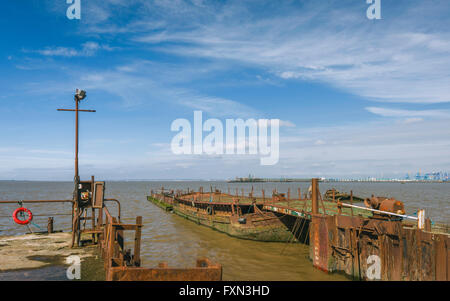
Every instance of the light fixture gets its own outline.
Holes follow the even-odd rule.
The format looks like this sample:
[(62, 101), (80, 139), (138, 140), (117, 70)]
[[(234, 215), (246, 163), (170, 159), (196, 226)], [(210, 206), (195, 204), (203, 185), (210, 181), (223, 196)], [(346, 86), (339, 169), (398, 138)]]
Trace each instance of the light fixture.
[(83, 100), (86, 96), (86, 91), (80, 89), (76, 89), (76, 91), (75, 98), (79, 101)]

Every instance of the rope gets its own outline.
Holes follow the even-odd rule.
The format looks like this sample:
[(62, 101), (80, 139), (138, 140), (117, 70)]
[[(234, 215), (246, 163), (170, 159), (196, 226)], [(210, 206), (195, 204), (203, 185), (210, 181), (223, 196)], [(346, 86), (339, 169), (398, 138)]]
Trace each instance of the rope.
[(29, 231), (32, 233), (34, 233), (30, 227), (28, 223), (26, 226), (27, 226)]
[(30, 223), (41, 230), (43, 229), (38, 225), (30, 221)]
[[(304, 245), (309, 237), (310, 230), (311, 226), (311, 222), (309, 222), (308, 226), (308, 230), (306, 234), (305, 238), (303, 242)], [(305, 221), (306, 223), (306, 220)]]
[(298, 231), (300, 218), (298, 217), (297, 217), (294, 224), (293, 229), (293, 233), (291, 238), (290, 239), (285, 245), (280, 254), (282, 255), (285, 250), (290, 243), (291, 243), (297, 232)]

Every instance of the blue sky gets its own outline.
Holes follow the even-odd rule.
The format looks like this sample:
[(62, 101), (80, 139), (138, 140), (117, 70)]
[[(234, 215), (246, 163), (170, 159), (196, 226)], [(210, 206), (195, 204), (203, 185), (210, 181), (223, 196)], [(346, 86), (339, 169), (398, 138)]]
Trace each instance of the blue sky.
[[(83, 178), (91, 175), (108, 180), (131, 179), (223, 179), (250, 174), (265, 177), (327, 177), (404, 176), (406, 172), (450, 170), (450, 1), (382, 0), (382, 20), (369, 20), (366, 16), (366, 0), (314, 1), (289, 1), (113, 0), (109, 1), (81, 0), (81, 20), (70, 20), (66, 17), (67, 1), (21, 0), (2, 3), (1, 17), (0, 80), (0, 179), (55, 180), (71, 180), (73, 176), (73, 114), (55, 110), (73, 107), (74, 88), (87, 89), (88, 98), (82, 104), (83, 109), (96, 109), (98, 113), (84, 113), (81, 117), (80, 171)], [(279, 163), (273, 166), (259, 166), (259, 156), (183, 156), (171, 154), (170, 143), (175, 133), (170, 131), (171, 122), (178, 118), (193, 119), (193, 110), (202, 110), (206, 118), (277, 118), (281, 120)]]

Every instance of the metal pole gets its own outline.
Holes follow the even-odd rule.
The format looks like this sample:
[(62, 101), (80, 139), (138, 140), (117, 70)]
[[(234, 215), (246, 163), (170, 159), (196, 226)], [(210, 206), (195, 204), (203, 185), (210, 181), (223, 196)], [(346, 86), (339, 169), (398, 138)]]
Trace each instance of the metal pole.
[(83, 209), (80, 207), (79, 192), (79, 185), (80, 181), (79, 176), (78, 155), (79, 151), (79, 112), (95, 112), (95, 110), (79, 110), (79, 102), (84, 99), (86, 95), (85, 91), (79, 90), (77, 89), (76, 93), (74, 97), (75, 103), (75, 110), (69, 109), (58, 109), (58, 111), (68, 111), (72, 112), (75, 111), (75, 162), (74, 167), (75, 171), (74, 180), (74, 193), (73, 198), (74, 204), (72, 212), (72, 216), (74, 217), (72, 225), (72, 242), (71, 247), (73, 247), (75, 243), (75, 236), (79, 236), (78, 237), (76, 244), (78, 245), (80, 230), (79, 225), (79, 216)]
[(358, 206), (344, 203), (340, 203), (340, 205), (345, 207), (356, 208), (364, 210), (366, 210), (374, 212), (381, 213), (389, 215), (397, 216), (399, 217), (406, 218), (414, 220), (418, 220), (418, 217), (415, 217), (406, 215), (398, 214), (386, 211), (379, 210), (375, 209)]
[(78, 164), (78, 153), (79, 133), (79, 102), (76, 96), (75, 97), (76, 109), (75, 113), (76, 117), (75, 123), (76, 121), (75, 132), (75, 178), (78, 182), (79, 173)]
[(317, 214), (319, 213), (318, 200), (318, 180), (317, 178), (313, 178), (312, 181), (312, 212), (313, 214)]
[(78, 246), (79, 244), (79, 225), (80, 227), (79, 220), (79, 199), (78, 195), (79, 195), (78, 191), (79, 187), (79, 180), (78, 157), (78, 148), (79, 134), (78, 130), (79, 126), (79, 103), (77, 97), (78, 96), (74, 96), (75, 104), (75, 160), (75, 167), (74, 165), (75, 170), (74, 185), (75, 186), (74, 191), (75, 212), (73, 212), (74, 217), (74, 221), (72, 224), (72, 238), (71, 247)]

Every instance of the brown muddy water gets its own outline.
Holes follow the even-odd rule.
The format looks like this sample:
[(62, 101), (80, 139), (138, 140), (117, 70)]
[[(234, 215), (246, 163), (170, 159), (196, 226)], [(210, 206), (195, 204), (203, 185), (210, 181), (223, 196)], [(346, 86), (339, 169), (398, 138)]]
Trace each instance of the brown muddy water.
[[(197, 257), (205, 256), (223, 265), (223, 280), (349, 280), (346, 276), (339, 274), (328, 274), (313, 268), (308, 258), (308, 246), (300, 244), (269, 243), (240, 240), (188, 221), (171, 213), (167, 213), (145, 199), (151, 189), (159, 189), (162, 185), (166, 189), (185, 189), (198, 190), (201, 185), (205, 191), (218, 188), (227, 193), (228, 186), (233, 193), (237, 187), (240, 193), (242, 187), (247, 194), (253, 185), (257, 194), (264, 188), (266, 192), (275, 188), (280, 192), (286, 192), (290, 187), (294, 197), (298, 187), (305, 192), (309, 183), (242, 183), (178, 181), (164, 182), (151, 181), (143, 182), (129, 182), (106, 182), (106, 197), (120, 200), (122, 207), (122, 221), (132, 223), (138, 215), (143, 216), (143, 226), (141, 251), (144, 267), (156, 266), (159, 262), (167, 261), (169, 266), (178, 267), (194, 266)], [(367, 197), (373, 195), (394, 197), (405, 202), (407, 214), (413, 214), (419, 207), (424, 209), (433, 222), (450, 224), (450, 183), (320, 183), (321, 193), (331, 188), (347, 192), (351, 190), (358, 196)], [(0, 200), (47, 199), (71, 199), (72, 182), (42, 182), (0, 181)], [(26, 204), (34, 215), (32, 229), (36, 231), (45, 230), (48, 216), (53, 216), (55, 220), (54, 229), (59, 230), (70, 231), (70, 204)], [(0, 204), (0, 236), (24, 234), (28, 231), (26, 227), (16, 225), (10, 216), (17, 205)], [(61, 271), (61, 279), (53, 274), (42, 271), (42, 280), (65, 280)], [(114, 203), (110, 203), (109, 207), (115, 215)], [(128, 242), (132, 241), (132, 237), (125, 237)]]

